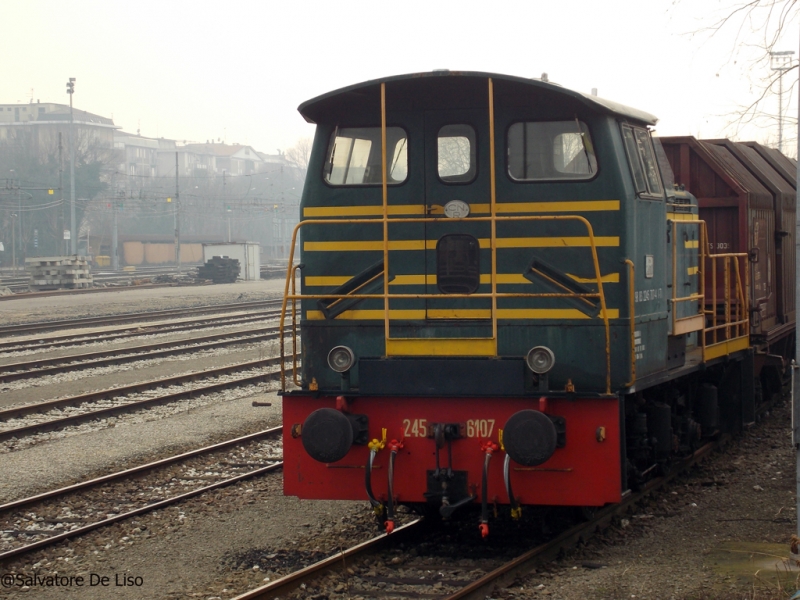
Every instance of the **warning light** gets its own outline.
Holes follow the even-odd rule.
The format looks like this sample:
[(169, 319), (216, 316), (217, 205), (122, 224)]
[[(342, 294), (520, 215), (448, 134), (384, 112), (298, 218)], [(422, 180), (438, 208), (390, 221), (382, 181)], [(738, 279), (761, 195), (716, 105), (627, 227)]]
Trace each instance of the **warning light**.
[(172, 198), (171, 197), (167, 197), (166, 201), (167, 203), (171, 203), (172, 202)]
[(48, 192), (49, 195), (53, 195), (54, 194), (54, 190), (53, 189), (49, 189)]

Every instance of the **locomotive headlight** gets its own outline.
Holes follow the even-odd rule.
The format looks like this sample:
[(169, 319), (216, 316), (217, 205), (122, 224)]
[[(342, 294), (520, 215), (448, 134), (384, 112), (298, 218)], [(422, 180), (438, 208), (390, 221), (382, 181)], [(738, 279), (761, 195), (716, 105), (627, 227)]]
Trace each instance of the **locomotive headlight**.
[(336, 372), (343, 373), (347, 371), (353, 366), (355, 359), (353, 351), (348, 346), (335, 346), (329, 353), (327, 359), (330, 368)]
[(531, 349), (526, 356), (526, 364), (534, 373), (541, 374), (545, 374), (551, 370), (555, 363), (554, 353), (548, 348), (544, 346), (538, 346)]

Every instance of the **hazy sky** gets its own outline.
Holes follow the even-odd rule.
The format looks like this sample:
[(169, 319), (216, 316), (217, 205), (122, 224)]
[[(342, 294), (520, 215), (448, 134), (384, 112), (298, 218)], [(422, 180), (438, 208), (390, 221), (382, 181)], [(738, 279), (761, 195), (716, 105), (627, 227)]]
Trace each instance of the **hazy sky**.
[[(314, 132), (295, 110), (301, 102), (330, 90), (382, 76), (444, 68), (495, 72), (535, 78), (547, 71), (551, 81), (585, 92), (598, 87), (599, 95), (658, 115), (660, 135), (730, 136), (728, 112), (749, 103), (769, 69), (768, 63), (754, 67), (750, 59), (763, 39), (762, 23), (756, 20), (740, 29), (737, 22), (712, 38), (708, 33), (690, 34), (708, 26), (742, 2), (735, 0), (458, 0), (410, 0), (387, 2), (373, 0), (224, 2), (151, 0), (4, 0), (2, 12), (0, 103), (37, 101), (69, 102), (64, 88), (68, 77), (76, 77), (75, 106), (112, 118), (127, 131), (194, 142), (220, 138), (273, 153)], [(778, 136), (773, 118), (742, 132), (741, 136), (769, 142)], [(797, 50), (800, 26), (795, 18), (778, 50)], [(792, 119), (796, 114), (796, 99), (783, 99)], [(777, 98), (765, 102), (763, 109), (777, 115)], [(785, 138), (796, 139), (794, 123), (785, 128)], [(786, 77), (785, 88), (798, 77), (795, 70)]]

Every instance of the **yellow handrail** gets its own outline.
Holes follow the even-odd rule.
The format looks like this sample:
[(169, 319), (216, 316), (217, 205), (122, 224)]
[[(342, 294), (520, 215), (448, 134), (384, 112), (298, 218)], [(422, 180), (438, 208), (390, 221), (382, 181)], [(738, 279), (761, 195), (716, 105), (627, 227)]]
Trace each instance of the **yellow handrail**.
[(630, 330), (631, 352), (631, 363), (630, 367), (631, 377), (630, 381), (623, 386), (629, 388), (635, 384), (636, 378), (636, 363), (635, 340), (635, 264), (629, 259), (625, 259), (625, 264), (629, 267), (628, 271), (629, 275), (629, 308)]
[[(312, 225), (361, 224), (384, 224), (384, 219), (310, 219), (298, 223), (293, 230), (284, 296), (281, 312), (281, 356), (284, 357), (283, 332), (283, 321), (288, 300), (311, 299), (334, 299), (349, 298), (358, 299), (383, 298), (385, 302), (385, 323), (389, 321), (388, 300), (399, 298), (492, 298), (496, 306), (496, 298), (557, 298), (562, 297), (583, 298), (590, 297), (599, 298), (601, 307), (601, 317), (604, 323), (605, 335), (606, 369), (606, 393), (610, 394), (611, 381), (610, 332), (608, 312), (593, 229), (591, 224), (586, 218), (579, 215), (522, 215), (506, 217), (495, 216), (466, 218), (462, 219), (450, 218), (407, 217), (390, 219), (392, 223), (426, 223), (467, 221), (471, 222), (492, 221), (520, 222), (525, 221), (575, 221), (583, 224), (587, 230), (598, 289), (595, 293), (580, 294), (576, 293), (541, 293), (537, 294), (515, 293), (500, 293), (495, 290), (491, 293), (461, 294), (389, 294), (386, 282), (388, 275), (384, 276), (384, 287), (383, 294), (303, 294), (289, 293), (289, 279), (293, 277), (294, 254), (298, 235), (301, 228)], [(496, 331), (497, 315), (492, 312), (493, 331)], [(285, 380), (282, 366), (281, 379), (282, 388), (285, 389)], [(384, 274), (388, 271), (384, 266)]]
[(297, 371), (297, 333), (296, 310), (296, 301), (294, 297), (296, 294), (295, 284), (296, 280), (296, 273), (300, 268), (301, 265), (297, 265), (293, 267), (292, 276), (292, 318), (292, 346), (294, 359), (293, 360), (293, 382), (299, 387), (301, 383), (298, 378)]
[(386, 94), (385, 83), (381, 83), (381, 115), (382, 189), (382, 200), (383, 248), (383, 271), (384, 287), (383, 291), (384, 305), (384, 319), (385, 337), (388, 338), (390, 330), (389, 319), (389, 246), (388, 223), (388, 178), (386, 154)]
[(492, 302), (492, 337), (494, 341), (495, 351), (497, 355), (497, 321), (496, 317), (497, 309), (497, 302), (496, 298), (497, 286), (497, 248), (496, 225), (497, 208), (496, 201), (496, 168), (494, 118), (494, 105), (493, 82), (492, 78), (488, 78), (489, 127), (490, 159), (490, 190), (491, 240), (491, 280)]

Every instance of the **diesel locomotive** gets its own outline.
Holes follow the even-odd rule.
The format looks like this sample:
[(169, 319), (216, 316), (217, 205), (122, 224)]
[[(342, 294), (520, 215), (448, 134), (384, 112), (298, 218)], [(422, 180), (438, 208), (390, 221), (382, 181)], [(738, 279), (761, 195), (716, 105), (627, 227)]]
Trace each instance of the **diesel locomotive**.
[[(504, 506), (517, 518), (525, 505), (596, 507), (619, 501), (626, 492), (709, 438), (752, 422), (760, 399), (780, 391), (785, 356), (793, 352), (794, 302), (764, 318), (784, 274), (794, 270), (792, 228), (774, 220), (777, 194), (764, 187), (751, 194), (757, 174), (740, 183), (720, 155), (726, 144), (679, 138), (663, 145), (650, 133), (657, 120), (651, 114), (541, 80), (474, 72), (435, 71), (369, 81), (319, 96), (298, 107), (304, 118), (317, 126), (292, 247), (283, 305), (287, 341), (281, 335), (285, 494), (302, 498), (368, 500), (386, 531), (392, 532), (398, 503), (448, 517), (463, 507), (480, 507), (479, 530), (489, 534), (489, 505)], [(771, 170), (784, 205), (795, 180)], [(782, 223), (794, 219), (794, 204), (782, 207)], [(790, 173), (789, 159), (772, 157)], [(683, 179), (673, 182), (673, 166)], [(758, 144), (746, 148), (759, 156)]]

